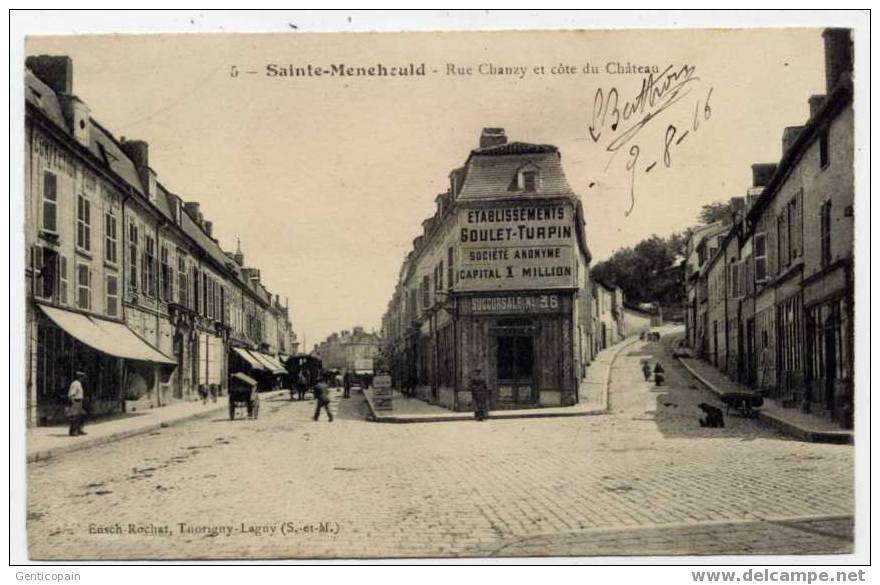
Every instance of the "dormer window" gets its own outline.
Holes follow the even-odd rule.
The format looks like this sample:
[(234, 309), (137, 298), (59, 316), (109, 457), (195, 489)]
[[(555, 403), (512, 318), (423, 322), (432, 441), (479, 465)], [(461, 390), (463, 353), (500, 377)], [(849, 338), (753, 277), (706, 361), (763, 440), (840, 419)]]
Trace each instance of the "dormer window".
[(538, 191), (541, 179), (540, 175), (540, 171), (538, 167), (531, 163), (523, 165), (517, 172), (516, 181), (517, 190), (532, 193)]

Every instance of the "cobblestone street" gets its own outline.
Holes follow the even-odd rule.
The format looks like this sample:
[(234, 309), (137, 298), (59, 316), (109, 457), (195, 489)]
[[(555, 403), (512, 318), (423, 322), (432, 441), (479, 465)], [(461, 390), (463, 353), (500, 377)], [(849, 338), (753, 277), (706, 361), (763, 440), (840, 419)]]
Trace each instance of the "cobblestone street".
[[(263, 401), (259, 421), (230, 420), (219, 415), (28, 465), (28, 537), (33, 559), (133, 558), (222, 558), (403, 557), (497, 555), (683, 554), (847, 552), (852, 548), (853, 447), (792, 441), (755, 421), (729, 415), (724, 429), (700, 428), (698, 402), (716, 403), (657, 343), (637, 343), (621, 352), (612, 370), (609, 414), (587, 417), (448, 422), (406, 425), (366, 423), (361, 396), (345, 400), (334, 390), (334, 422), (310, 420), (314, 405), (276, 397)], [(659, 389), (641, 379), (640, 360), (652, 355), (663, 360), (668, 383)]]

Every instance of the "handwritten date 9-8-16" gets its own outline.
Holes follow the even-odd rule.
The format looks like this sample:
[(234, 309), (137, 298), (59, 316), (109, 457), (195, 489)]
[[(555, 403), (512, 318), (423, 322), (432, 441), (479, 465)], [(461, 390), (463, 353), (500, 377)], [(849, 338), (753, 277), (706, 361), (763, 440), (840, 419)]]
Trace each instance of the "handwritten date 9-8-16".
[[(709, 102), (714, 88), (709, 88), (702, 106), (700, 100), (696, 101), (690, 128), (682, 131), (675, 124), (668, 124), (664, 133), (661, 149), (660, 158), (667, 169), (673, 165), (673, 151), (687, 138), (690, 133), (696, 133), (699, 129), (701, 120), (708, 121), (712, 115), (712, 110)], [(639, 159), (641, 155), (641, 147), (637, 144), (632, 144), (628, 151), (628, 158), (626, 162), (626, 169), (630, 174), (630, 207), (624, 214), (628, 216), (632, 211), (635, 205), (635, 185)], [(658, 165), (658, 160), (654, 160), (643, 168), (645, 173), (649, 173)]]

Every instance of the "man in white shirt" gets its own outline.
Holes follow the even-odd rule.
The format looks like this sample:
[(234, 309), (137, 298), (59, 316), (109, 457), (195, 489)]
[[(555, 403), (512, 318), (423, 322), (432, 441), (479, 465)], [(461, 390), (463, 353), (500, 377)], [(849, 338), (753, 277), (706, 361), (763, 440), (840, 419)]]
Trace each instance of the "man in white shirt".
[(85, 379), (85, 372), (77, 370), (75, 379), (71, 382), (68, 392), (68, 397), (70, 404), (68, 412), (68, 417), (70, 421), (69, 436), (76, 436), (87, 434), (82, 429), (85, 412), (83, 405), (84, 399), (84, 393), (83, 382)]

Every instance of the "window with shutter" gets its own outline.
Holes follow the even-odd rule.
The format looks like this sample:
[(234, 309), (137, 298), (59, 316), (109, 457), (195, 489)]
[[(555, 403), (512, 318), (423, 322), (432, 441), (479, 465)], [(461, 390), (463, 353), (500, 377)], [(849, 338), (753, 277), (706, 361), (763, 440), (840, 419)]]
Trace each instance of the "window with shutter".
[(118, 316), (118, 277), (114, 274), (108, 274), (106, 278), (106, 312), (108, 316)]
[(77, 307), (86, 310), (91, 310), (91, 275), (89, 265), (81, 263), (77, 265)]
[(67, 262), (67, 258), (63, 256), (59, 256), (59, 302), (66, 305), (68, 302), (68, 281)]
[(454, 261), (454, 248), (449, 246), (447, 253), (447, 288), (451, 289), (453, 285), (454, 273), (453, 265)]
[(45, 171), (43, 185), (43, 202), (42, 229), (49, 232), (57, 233), (57, 177), (51, 172)]
[(820, 215), (820, 231), (821, 263), (823, 267), (828, 266), (831, 262), (831, 217), (832, 205), (830, 200), (826, 200), (821, 206)]
[(81, 194), (77, 200), (77, 219), (76, 246), (80, 249), (87, 252), (91, 251), (91, 223), (90, 200)]
[(766, 234), (762, 233), (754, 235), (754, 258), (755, 282), (764, 282), (767, 278), (767, 265), (766, 242)]
[(117, 248), (118, 244), (117, 227), (117, 218), (109, 209), (105, 214), (105, 260), (113, 264), (118, 263), (118, 255)]
[(138, 289), (138, 257), (139, 237), (137, 225), (132, 221), (129, 225), (129, 268), (128, 287), (131, 292), (136, 293)]

